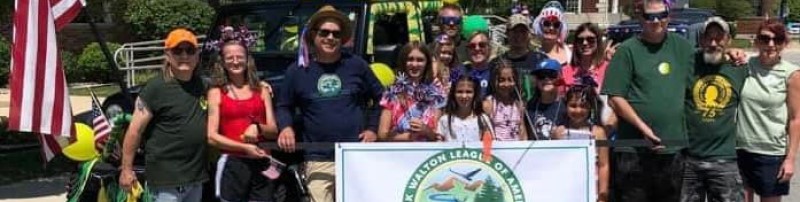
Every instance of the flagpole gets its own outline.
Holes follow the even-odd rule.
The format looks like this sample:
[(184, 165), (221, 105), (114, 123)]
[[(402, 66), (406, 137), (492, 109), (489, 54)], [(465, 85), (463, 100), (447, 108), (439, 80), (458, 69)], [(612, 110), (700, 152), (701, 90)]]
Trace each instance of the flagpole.
[(104, 39), (101, 34), (98, 30), (96, 26), (95, 21), (91, 13), (87, 11), (87, 16), (90, 27), (105, 57), (108, 64), (109, 69), (112, 76), (116, 81), (122, 93), (128, 102), (131, 107), (133, 104), (133, 99), (130, 92), (125, 83), (123, 77), (119, 72), (121, 71), (114, 60), (112, 55)]
[[(92, 107), (92, 111), (94, 111), (94, 107), (101, 107), (99, 106), (94, 106), (95, 104), (99, 105), (101, 103), (94, 92), (90, 86), (88, 86), (86, 87), (90, 94), (91, 98), (93, 102)], [(108, 120), (109, 120), (108, 124), (113, 130), (113, 122), (111, 122), (109, 117), (105, 115), (104, 111), (101, 109), (102, 110), (98, 110), (100, 114)], [(93, 116), (92, 121), (94, 118)]]

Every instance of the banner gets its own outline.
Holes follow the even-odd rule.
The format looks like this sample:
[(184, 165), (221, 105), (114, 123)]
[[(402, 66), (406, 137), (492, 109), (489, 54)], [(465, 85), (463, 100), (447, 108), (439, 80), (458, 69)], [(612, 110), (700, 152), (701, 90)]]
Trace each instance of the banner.
[(542, 141), (494, 142), (490, 163), (482, 161), (481, 142), (466, 143), (341, 143), (336, 145), (336, 201), (341, 202), (478, 202), (527, 202), (536, 201), (559, 202), (596, 202), (596, 151), (592, 141), (586, 140), (564, 140), (562, 141)]

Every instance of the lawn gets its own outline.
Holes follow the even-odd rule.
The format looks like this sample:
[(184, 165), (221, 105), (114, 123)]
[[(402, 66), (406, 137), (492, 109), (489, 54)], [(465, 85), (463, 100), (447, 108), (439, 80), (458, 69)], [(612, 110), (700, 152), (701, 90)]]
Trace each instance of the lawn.
[[(120, 89), (118, 85), (114, 84), (109, 85), (96, 87), (92, 87), (91, 90), (99, 97), (107, 97), (111, 95), (120, 91)], [(90, 96), (90, 92), (89, 89), (81, 87), (77, 88), (71, 88), (70, 91), (70, 95), (75, 96)]]
[(744, 49), (748, 49), (752, 48), (752, 44), (750, 39), (733, 39), (733, 41), (731, 43), (731, 47)]

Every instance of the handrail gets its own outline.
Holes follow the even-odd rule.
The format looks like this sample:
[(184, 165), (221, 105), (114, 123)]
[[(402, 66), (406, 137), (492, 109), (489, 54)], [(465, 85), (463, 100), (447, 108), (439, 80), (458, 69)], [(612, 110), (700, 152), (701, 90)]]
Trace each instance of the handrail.
[[(127, 87), (131, 87), (137, 85), (135, 78), (137, 71), (146, 70), (158, 69), (164, 66), (160, 62), (164, 60), (165, 56), (163, 54), (164, 47), (163, 46), (165, 40), (151, 40), (149, 41), (144, 41), (125, 43), (115, 51), (113, 57), (119, 69), (126, 72), (125, 76)], [(198, 45), (202, 48), (205, 37), (206, 36), (202, 35), (197, 38), (202, 42)]]

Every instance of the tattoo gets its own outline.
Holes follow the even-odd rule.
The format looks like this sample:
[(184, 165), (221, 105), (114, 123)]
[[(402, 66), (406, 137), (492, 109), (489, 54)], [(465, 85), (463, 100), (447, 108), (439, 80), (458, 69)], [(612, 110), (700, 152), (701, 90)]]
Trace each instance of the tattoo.
[(146, 105), (144, 101), (138, 98), (137, 98), (136, 102), (136, 106), (137, 110), (144, 112), (147, 112), (148, 110)]

